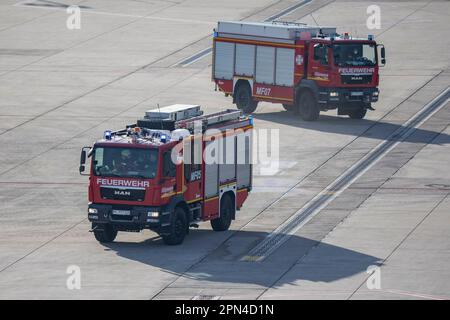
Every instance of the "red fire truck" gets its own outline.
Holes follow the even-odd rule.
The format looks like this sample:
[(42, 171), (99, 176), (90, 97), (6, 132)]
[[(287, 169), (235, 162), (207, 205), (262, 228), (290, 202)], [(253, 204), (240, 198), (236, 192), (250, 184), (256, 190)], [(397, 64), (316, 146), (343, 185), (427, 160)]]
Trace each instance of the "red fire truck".
[(240, 110), (228, 110), (204, 116), (198, 105), (174, 105), (158, 109), (147, 111), (145, 117), (119, 131), (105, 131), (103, 139), (94, 143), (93, 147), (84, 147), (81, 153), (80, 174), (87, 170), (87, 157), (91, 158), (89, 172), (89, 191), (88, 219), (92, 224), (92, 231), (99, 242), (113, 242), (118, 231), (132, 231), (138, 232), (144, 229), (151, 229), (161, 235), (165, 243), (171, 245), (181, 244), (190, 227), (198, 227), (198, 222), (209, 220), (214, 231), (226, 231), (235, 217), (235, 212), (241, 208), (252, 187), (251, 143), (253, 123), (251, 116), (244, 116)]
[[(351, 38), (348, 34), (338, 35), (335, 27), (311, 26), (296, 23), (274, 22), (259, 23), (243, 22), (218, 22), (218, 27), (214, 30), (212, 79), (216, 85), (226, 96), (231, 95), (238, 108), (249, 114), (255, 110), (259, 101), (282, 103), (285, 109), (296, 111), (306, 122), (318, 119), (320, 111), (337, 109), (339, 115), (346, 115), (356, 119), (363, 119), (367, 109), (373, 110), (370, 103), (378, 101), (379, 66), (385, 65), (385, 50), (383, 45), (376, 43), (371, 35), (364, 39)], [(378, 58), (378, 47), (380, 47), (380, 62)]]

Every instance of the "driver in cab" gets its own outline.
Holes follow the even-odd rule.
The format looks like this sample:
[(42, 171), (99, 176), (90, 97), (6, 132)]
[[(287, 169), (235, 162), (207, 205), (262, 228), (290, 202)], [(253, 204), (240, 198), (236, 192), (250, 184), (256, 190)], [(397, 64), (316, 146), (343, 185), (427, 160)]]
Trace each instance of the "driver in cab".
[(122, 174), (126, 174), (131, 171), (137, 171), (138, 167), (138, 166), (137, 162), (132, 159), (131, 155), (131, 151), (129, 149), (125, 149), (120, 152), (120, 157), (118, 160), (114, 161), (114, 168), (113, 172), (116, 172)]

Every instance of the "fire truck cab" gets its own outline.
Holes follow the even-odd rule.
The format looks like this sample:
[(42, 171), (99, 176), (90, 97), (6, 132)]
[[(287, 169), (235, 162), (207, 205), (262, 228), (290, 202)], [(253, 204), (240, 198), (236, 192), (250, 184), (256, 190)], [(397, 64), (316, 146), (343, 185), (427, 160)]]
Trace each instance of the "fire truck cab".
[[(277, 22), (256, 23), (252, 22), (218, 22), (218, 27), (214, 30), (212, 79), (216, 85), (226, 96), (231, 95), (238, 108), (249, 114), (256, 110), (258, 102), (265, 101), (282, 104), (286, 110), (296, 111), (303, 120), (310, 121), (318, 119), (320, 111), (337, 109), (339, 115), (346, 115), (356, 119), (362, 119), (368, 110), (373, 110), (371, 104), (378, 101), (379, 67), (385, 64), (385, 50), (383, 45), (376, 43), (371, 35), (364, 39), (354, 38), (346, 34), (338, 35), (335, 27), (311, 26), (297, 23)], [(381, 60), (378, 56), (378, 46), (380, 52)]]
[(161, 235), (165, 243), (171, 245), (181, 244), (190, 227), (198, 227), (197, 223), (201, 221), (210, 221), (213, 229), (219, 231), (227, 230), (236, 213), (241, 208), (251, 189), (252, 179), (251, 150), (251, 138), (253, 123), (251, 116), (243, 116), (241, 110), (228, 110), (204, 116), (198, 105), (174, 105), (163, 108), (147, 111), (145, 117), (119, 131), (105, 131), (103, 139), (96, 141), (92, 147), (84, 147), (81, 152), (80, 173), (85, 174), (88, 158), (90, 158), (89, 179), (89, 192), (88, 218), (92, 225), (92, 231), (99, 242), (110, 242), (114, 240), (118, 231), (138, 232), (144, 229), (150, 229)]

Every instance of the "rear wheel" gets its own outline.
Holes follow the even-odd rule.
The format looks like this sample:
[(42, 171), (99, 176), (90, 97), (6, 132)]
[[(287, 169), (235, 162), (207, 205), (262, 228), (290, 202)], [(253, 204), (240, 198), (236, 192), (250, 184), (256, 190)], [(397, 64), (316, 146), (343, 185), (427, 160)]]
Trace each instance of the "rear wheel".
[(363, 119), (365, 117), (367, 110), (365, 107), (350, 111), (349, 112), (348, 114), (350, 118), (355, 119)]
[(187, 225), (187, 221), (186, 214), (183, 208), (177, 207), (172, 215), (171, 225), (169, 226), (170, 230), (169, 234), (165, 235), (161, 235), (165, 244), (170, 245), (178, 245), (183, 242), (186, 235)]
[(298, 107), (298, 110), (301, 118), (306, 121), (314, 121), (318, 119), (319, 117), (320, 111), (316, 100), (312, 93), (307, 90), (300, 92)]
[(287, 111), (292, 111), (293, 109), (293, 105), (286, 104), (282, 104), (284, 109)]
[(233, 204), (230, 196), (226, 195), (225, 194), (222, 198), (220, 208), (220, 215), (217, 219), (211, 220), (211, 225), (214, 231), (224, 231), (228, 230), (231, 224), (232, 219), (234, 212), (234, 204)]
[(239, 84), (235, 91), (235, 102), (238, 108), (242, 110), (245, 114), (249, 114), (254, 112), (256, 109), (257, 105), (257, 101), (253, 100), (250, 86), (247, 84)]
[(114, 241), (116, 237), (118, 232), (112, 225), (108, 224), (98, 224), (92, 223), (92, 227), (96, 240), (102, 243), (107, 243), (112, 242)]

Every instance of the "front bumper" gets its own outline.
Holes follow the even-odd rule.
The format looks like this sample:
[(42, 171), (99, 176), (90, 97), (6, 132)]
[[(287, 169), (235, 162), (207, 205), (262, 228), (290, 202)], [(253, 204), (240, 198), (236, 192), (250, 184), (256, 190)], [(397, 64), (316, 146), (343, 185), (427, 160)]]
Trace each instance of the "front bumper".
[[(116, 227), (117, 230), (124, 231), (139, 231), (143, 229), (150, 229), (158, 231), (165, 223), (169, 222), (169, 215), (164, 213), (161, 207), (139, 206), (119, 206), (104, 204), (100, 204), (90, 203), (88, 207), (88, 220), (93, 223), (102, 224), (110, 224)], [(148, 214), (152, 212), (157, 212), (159, 213), (158, 217), (153, 217)], [(123, 214), (116, 214), (120, 212)]]
[(369, 104), (378, 101), (379, 92), (378, 88), (322, 88), (319, 90), (318, 103), (319, 101), (319, 106), (327, 108), (335, 108), (347, 105), (348, 104)]

